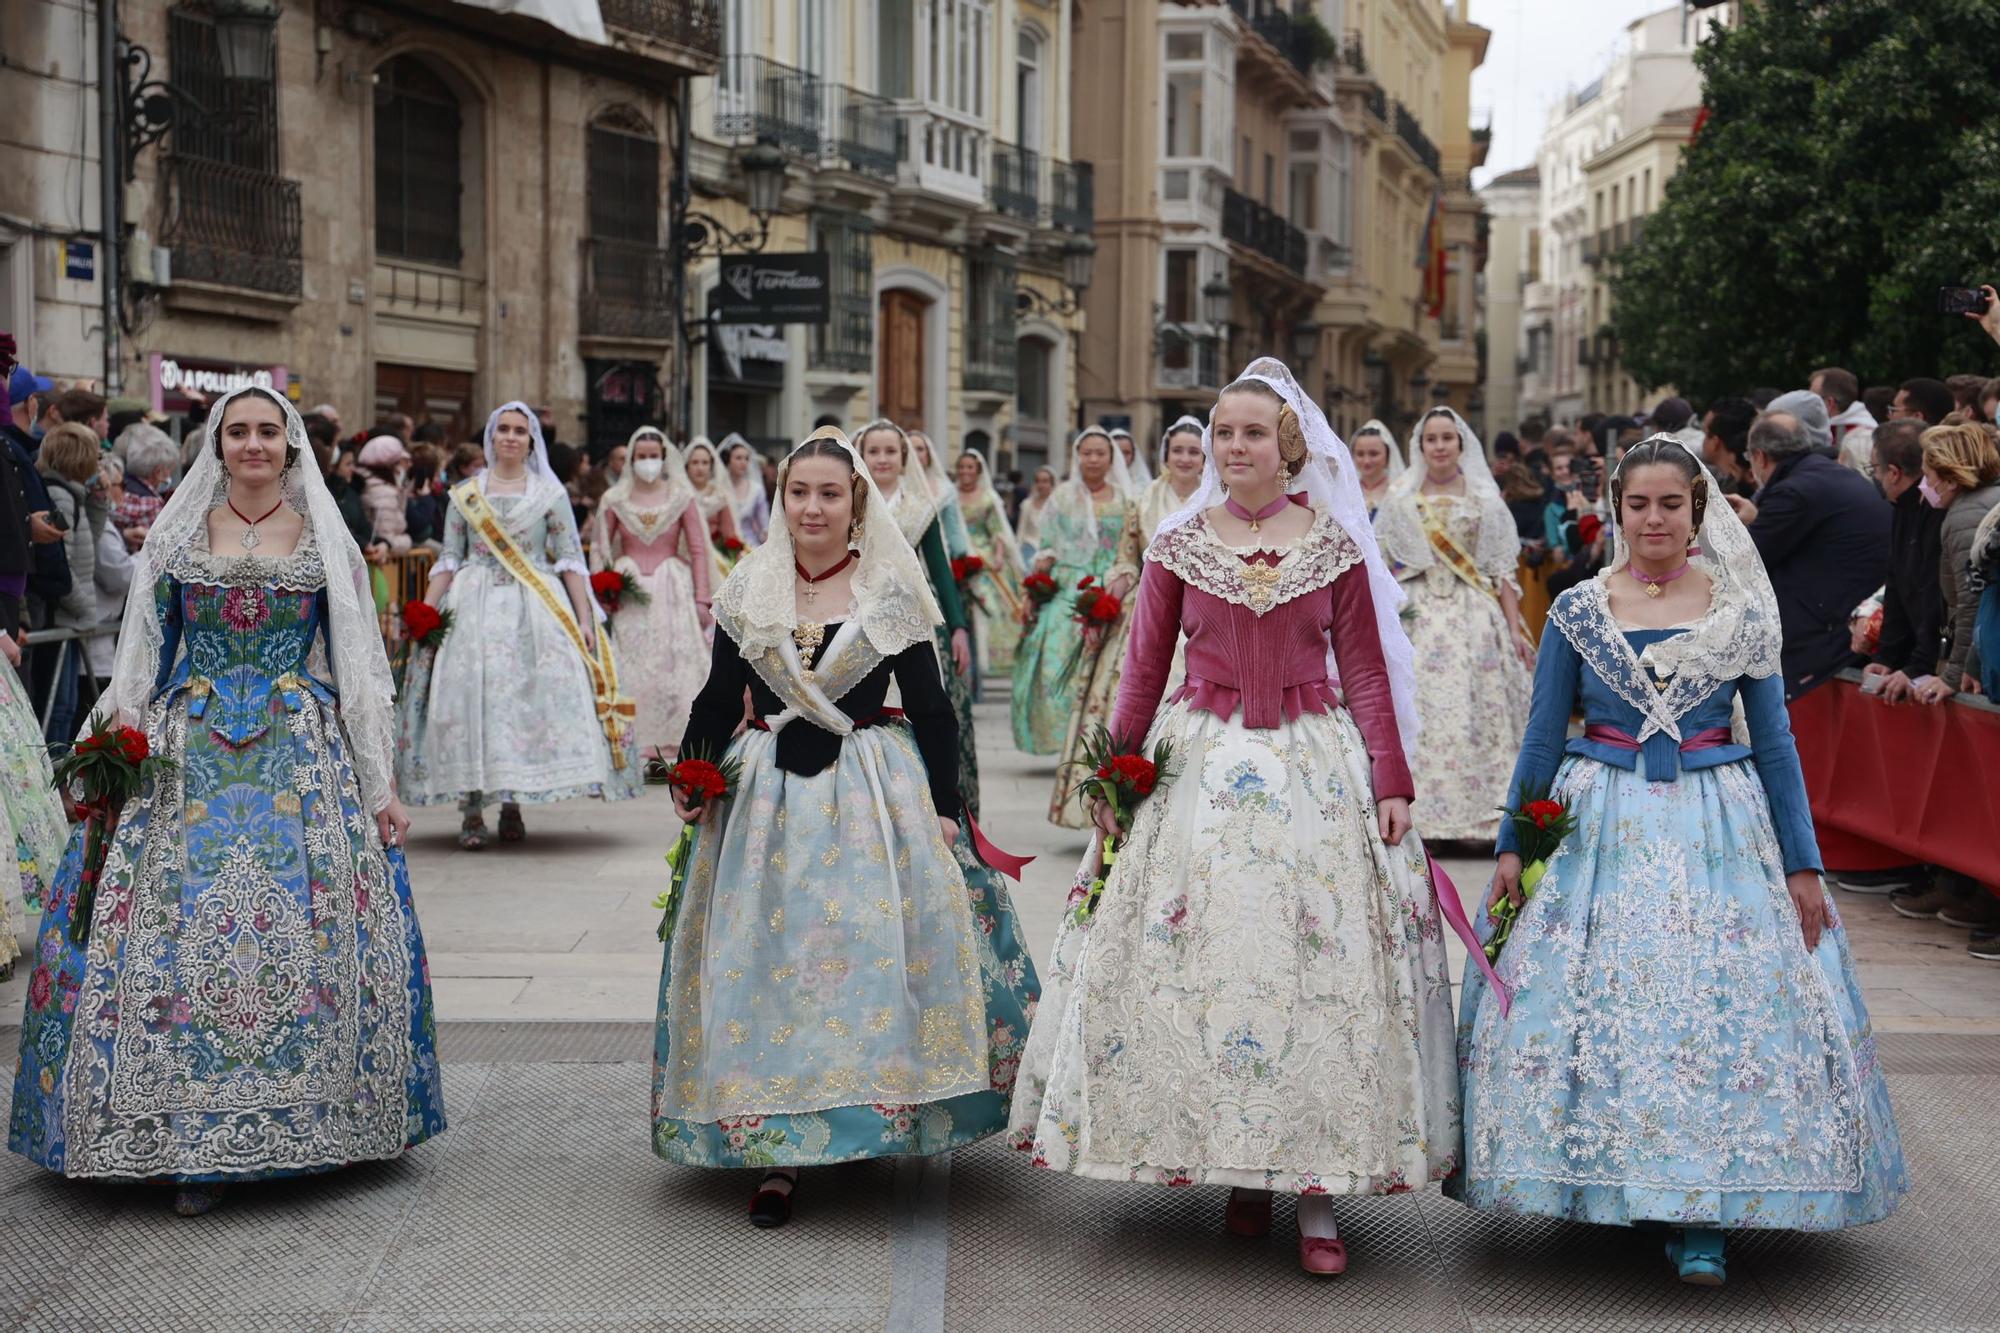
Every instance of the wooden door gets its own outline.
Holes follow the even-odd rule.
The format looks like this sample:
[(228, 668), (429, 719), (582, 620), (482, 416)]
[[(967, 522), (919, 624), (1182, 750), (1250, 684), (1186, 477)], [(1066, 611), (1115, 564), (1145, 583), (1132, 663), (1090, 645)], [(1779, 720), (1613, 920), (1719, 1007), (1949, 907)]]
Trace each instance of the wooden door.
[(434, 420), (445, 426), (450, 443), (464, 442), (473, 438), (473, 423), (471, 419), (473, 378), (469, 372), (377, 363), (374, 402), (376, 420), (394, 411), (408, 414), (416, 426)]
[(879, 414), (908, 429), (925, 429), (924, 359), (925, 325), (929, 301), (917, 293), (893, 288), (881, 294), (878, 324), (880, 331), (879, 364)]

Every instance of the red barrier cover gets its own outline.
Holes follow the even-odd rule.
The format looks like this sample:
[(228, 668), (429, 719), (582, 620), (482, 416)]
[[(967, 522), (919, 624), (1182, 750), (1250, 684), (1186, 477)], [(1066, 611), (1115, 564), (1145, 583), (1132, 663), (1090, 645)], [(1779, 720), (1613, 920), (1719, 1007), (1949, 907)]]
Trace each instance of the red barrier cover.
[(1862, 870), (1921, 863), (1946, 866), (1989, 886), (2000, 885), (2000, 710), (1969, 703), (1891, 705), (1861, 692), (1855, 679), (1844, 676), (1791, 702), (1790, 713), (1822, 854), (1829, 869)]

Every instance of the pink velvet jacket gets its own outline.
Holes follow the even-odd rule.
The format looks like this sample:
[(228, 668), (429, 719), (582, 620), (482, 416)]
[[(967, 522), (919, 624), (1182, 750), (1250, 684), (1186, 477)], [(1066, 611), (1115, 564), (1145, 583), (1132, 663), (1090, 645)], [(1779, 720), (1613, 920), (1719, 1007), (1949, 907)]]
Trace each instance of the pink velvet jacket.
[[(1378, 635), (1367, 571), (1358, 548), (1336, 521), (1322, 513), (1310, 531), (1282, 556), (1245, 556), (1221, 544), (1202, 516), (1159, 538), (1148, 551), (1111, 727), (1112, 735), (1138, 740), (1152, 725), (1181, 632), (1187, 636), (1185, 681), (1171, 700), (1228, 720), (1241, 708), (1243, 727), (1268, 731), (1305, 713), (1323, 714), (1343, 705), (1356, 723), (1370, 756), (1374, 799), (1414, 796), (1414, 784), (1404, 755)], [(1341, 684), (1336, 689), (1326, 670), (1329, 640), (1340, 664)]]

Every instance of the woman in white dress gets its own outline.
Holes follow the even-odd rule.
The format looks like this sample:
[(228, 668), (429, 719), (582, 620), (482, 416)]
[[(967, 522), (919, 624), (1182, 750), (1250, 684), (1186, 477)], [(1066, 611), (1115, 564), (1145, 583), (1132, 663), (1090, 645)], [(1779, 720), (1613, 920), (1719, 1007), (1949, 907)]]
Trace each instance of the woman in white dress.
[(1388, 427), (1377, 419), (1370, 419), (1357, 429), (1348, 442), (1359, 476), (1360, 486), (1371, 522), (1375, 519), (1394, 482), (1406, 467), (1399, 447)]
[[(1397, 616), (1402, 597), (1377, 551), (1347, 451), (1283, 364), (1260, 358), (1223, 392), (1212, 413), (1203, 488), (1149, 547), (1131, 644), (1111, 729), (1124, 751), (1170, 743), (1172, 766), (1134, 815), (1094, 914), (1060, 926), (1018, 1082), (1010, 1128), (1036, 1165), (1105, 1180), (1233, 1187), (1226, 1225), (1241, 1236), (1268, 1232), (1273, 1191), (1298, 1195), (1299, 1261), (1306, 1272), (1330, 1276), (1347, 1267), (1330, 1196), (1417, 1190), (1454, 1167), (1460, 1132), (1447, 961), (1424, 849), (1410, 827), (1411, 784), (1402, 742), (1416, 727), (1410, 648)], [(1178, 635), (1187, 634), (1188, 679), (1161, 710), (1168, 664)], [(1118, 828), (1101, 802), (1091, 814), (1102, 835)], [(1338, 690), (1325, 670), (1331, 649), (1342, 665)], [(1095, 875), (1100, 849), (1091, 847), (1078, 878)]]
[(710, 541), (726, 571), (745, 548), (736, 520), (734, 503), (729, 489), (722, 479), (724, 470), (715, 446), (704, 436), (697, 435), (689, 443), (683, 457), (684, 471), (709, 529)]
[(769, 499), (765, 491), (759, 461), (754, 451), (740, 434), (730, 433), (720, 442), (719, 451), (726, 475), (725, 485), (739, 536), (748, 548), (760, 545), (766, 538), (770, 516)]
[(1430, 841), (1463, 840), (1490, 844), (1499, 829), (1499, 810), (1516, 796), (1506, 788), (1526, 725), (1535, 648), (1521, 614), (1518, 583), (1519, 531), (1491, 475), (1482, 445), (1458, 413), (1440, 406), (1423, 417), (1411, 439), (1411, 465), (1393, 484), (1375, 519), (1383, 550), (1409, 595), (1408, 631), (1417, 662), (1418, 702), (1425, 730), (1415, 756), (1419, 819)]
[(720, 579), (706, 525), (674, 447), (659, 429), (647, 425), (630, 436), (625, 469), (601, 501), (593, 524), (592, 565), (636, 580), (650, 600), (625, 602), (609, 617), (616, 644), (627, 667), (637, 745), (657, 760), (670, 760), (678, 749), (689, 707), (705, 676), (710, 598)]
[(1111, 439), (1118, 449), (1123, 461), (1135, 494), (1141, 492), (1153, 482), (1154, 477), (1149, 464), (1137, 447), (1135, 438), (1130, 431), (1122, 427), (1114, 427), (1109, 432)]
[(1042, 527), (1048, 503), (1056, 488), (1057, 479), (1053, 470), (1046, 466), (1036, 468), (1031, 481), (1030, 492), (1022, 501), (1016, 526), (1016, 535), (1021, 544), (1024, 562), (1031, 567), (1042, 542)]
[(517, 400), (494, 410), (485, 427), (486, 470), (452, 489), (442, 550), (434, 563), (425, 601), (454, 618), (439, 647), (415, 650), (406, 669), (398, 749), (399, 786), (411, 805), (457, 801), (462, 814), (460, 845), (470, 851), (487, 846), (484, 805), (500, 801), (500, 841), (517, 843), (526, 835), (519, 806), (590, 796), (626, 800), (638, 795), (639, 776), (630, 722), (631, 704), (622, 694), (608, 642), (600, 642), (597, 608), (588, 588), (585, 558), (564, 485), (553, 476), (535, 411)]
[(1206, 457), (1204, 447), (1205, 426), (1198, 419), (1184, 415), (1169, 428), (1162, 441), (1163, 474), (1144, 488), (1140, 501), (1143, 540), (1149, 544), (1167, 518), (1186, 506), (1200, 487)]
[(984, 455), (976, 450), (965, 450), (954, 463), (953, 503), (964, 524), (971, 552), (982, 560), (986, 570), (969, 584), (968, 610), (975, 622), (976, 665), (981, 673), (1009, 672), (1022, 629), (1023, 594), (1019, 583), (1027, 566), (1000, 497), (992, 485), (991, 472)]

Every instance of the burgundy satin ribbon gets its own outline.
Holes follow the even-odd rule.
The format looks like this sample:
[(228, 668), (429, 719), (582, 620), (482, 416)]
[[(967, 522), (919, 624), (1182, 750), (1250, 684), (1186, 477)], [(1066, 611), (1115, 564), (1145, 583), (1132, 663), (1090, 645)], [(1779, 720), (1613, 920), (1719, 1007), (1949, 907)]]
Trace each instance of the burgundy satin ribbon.
[[(1588, 724), (1585, 729), (1583, 739), (1627, 751), (1639, 751), (1642, 744), (1627, 732), (1608, 724)], [(1712, 727), (1697, 732), (1683, 740), (1679, 746), (1680, 752), (1687, 753), (1720, 747), (1732, 743), (1732, 734), (1728, 727)]]
[(1512, 994), (1500, 980), (1490, 964), (1465, 912), (1457, 888), (1442, 866), (1426, 849), (1427, 860), (1435, 894), (1442, 914), (1467, 948), (1470, 962), (1477, 966), (1498, 999), (1503, 1018), (1509, 1016)]
[(1019, 882), (1022, 870), (1033, 861), (1035, 857), (1020, 857), (1002, 849), (988, 839), (975, 819), (967, 811), (965, 817), (974, 851), (983, 864)]

